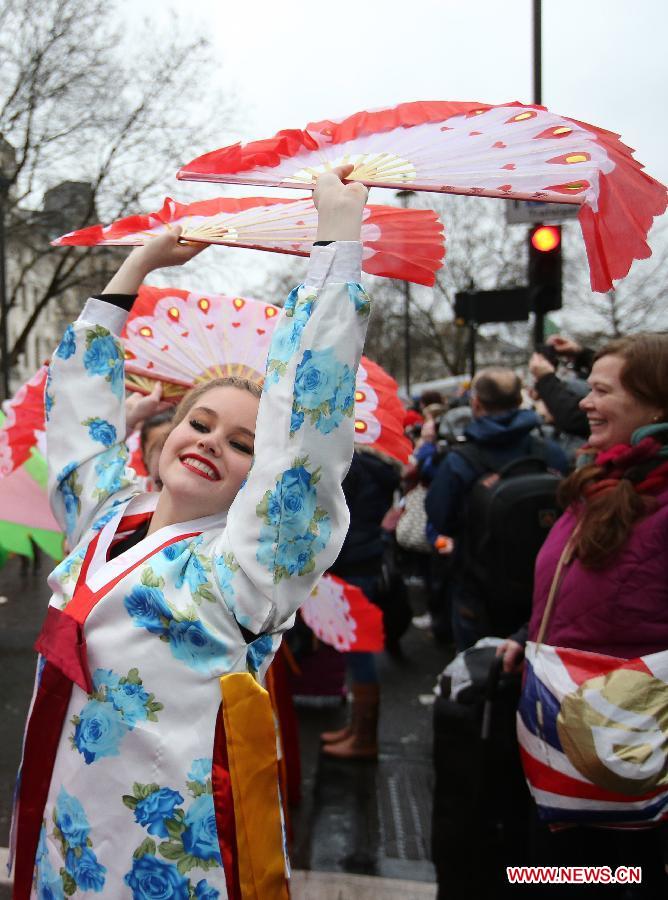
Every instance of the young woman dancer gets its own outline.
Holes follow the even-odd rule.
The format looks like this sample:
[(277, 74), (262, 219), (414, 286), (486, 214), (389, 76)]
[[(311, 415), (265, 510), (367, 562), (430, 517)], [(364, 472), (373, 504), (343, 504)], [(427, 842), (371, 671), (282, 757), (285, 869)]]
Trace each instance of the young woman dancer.
[(40, 654), (36, 687), (26, 731), (13, 830), (16, 853), (14, 898), (57, 898), (95, 893), (109, 897), (209, 899), (231, 897), (288, 897), (277, 782), (275, 729), (266, 693), (259, 684), (297, 608), (339, 553), (349, 519), (340, 485), (352, 458), (355, 375), (371, 304), (358, 283), (361, 258), (360, 225), (367, 192), (361, 185), (341, 183), (351, 167), (321, 176), (313, 194), (319, 214), (318, 237), (305, 283), (290, 294), (271, 345), (263, 391), (239, 379), (219, 379), (196, 388), (182, 400), (160, 458), (161, 493), (140, 494), (125, 461), (123, 350), (118, 339), (132, 296), (150, 270), (187, 262), (197, 251), (167, 234), (132, 252), (101, 296), (88, 301), (78, 321), (68, 328), (54, 356), (46, 398), (53, 505), (73, 550), (48, 578), (54, 593), (37, 646)]

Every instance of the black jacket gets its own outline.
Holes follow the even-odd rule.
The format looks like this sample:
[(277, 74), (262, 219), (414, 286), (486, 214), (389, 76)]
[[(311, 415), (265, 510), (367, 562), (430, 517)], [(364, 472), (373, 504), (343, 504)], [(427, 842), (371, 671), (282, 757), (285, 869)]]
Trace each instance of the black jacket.
[(343, 483), (343, 490), (350, 513), (350, 526), (340, 554), (329, 571), (344, 578), (346, 574), (362, 570), (371, 572), (380, 563), (384, 550), (381, 522), (392, 504), (394, 492), (399, 487), (399, 474), (396, 467), (370, 453), (355, 451), (350, 469)]

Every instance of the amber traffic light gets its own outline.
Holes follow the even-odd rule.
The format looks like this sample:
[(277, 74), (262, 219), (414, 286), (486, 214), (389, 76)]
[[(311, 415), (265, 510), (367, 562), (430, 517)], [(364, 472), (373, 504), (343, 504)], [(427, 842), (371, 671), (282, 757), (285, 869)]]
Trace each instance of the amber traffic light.
[(529, 254), (528, 281), (531, 310), (542, 313), (561, 308), (562, 302), (562, 273), (561, 226), (539, 225), (529, 230)]

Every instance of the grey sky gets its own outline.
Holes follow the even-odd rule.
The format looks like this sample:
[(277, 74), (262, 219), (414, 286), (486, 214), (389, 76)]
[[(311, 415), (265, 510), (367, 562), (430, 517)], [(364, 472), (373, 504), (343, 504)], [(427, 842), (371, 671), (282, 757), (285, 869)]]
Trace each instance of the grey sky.
[[(417, 99), (468, 100), (496, 103), (511, 100), (532, 100), (531, 0), (341, 0), (336, 5), (309, 0), (253, 0), (245, 2), (201, 0), (186, 7), (173, 1), (145, 0), (138, 6), (148, 16), (162, 18), (171, 6), (187, 25), (200, 26), (220, 53), (220, 67), (201, 75), (234, 86), (245, 121), (240, 123), (242, 139), (268, 137), (280, 128), (302, 127), (309, 121)], [(633, 147), (651, 175), (668, 182), (668, 161), (665, 154), (668, 71), (664, 37), (668, 31), (668, 3), (656, 0), (543, 0), (543, 101), (551, 110), (616, 131)], [(220, 146), (237, 136), (221, 131)]]
[[(118, 0), (121, 13), (135, 18), (139, 10), (149, 19), (164, 25), (173, 11), (181, 27), (209, 35), (219, 61), (201, 75), (202, 79), (236, 94), (238, 114), (233, 131), (222, 127), (217, 141), (210, 149), (237, 141), (269, 137), (282, 128), (303, 128), (309, 121), (341, 117), (358, 111), (420, 99), (467, 100), (495, 103), (532, 100), (531, 0), (340, 0), (336, 5), (310, 0), (199, 0), (186, 6), (173, 0)], [(619, 133), (653, 177), (668, 183), (667, 133), (668, 75), (665, 36), (668, 32), (668, 2), (656, 0), (543, 0), (543, 103), (551, 110)], [(301, 262), (258, 253), (249, 267), (249, 251), (216, 249), (215, 261), (224, 263), (225, 279), (237, 284), (237, 290), (261, 290), (269, 271), (284, 271), (287, 265), (301, 273)], [(174, 182), (167, 190), (177, 198), (212, 196), (216, 194), (286, 193), (265, 189)], [(169, 273), (171, 284), (186, 280), (189, 287), (212, 285), (207, 264), (181, 275)], [(390, 192), (372, 191), (372, 203), (391, 202)]]

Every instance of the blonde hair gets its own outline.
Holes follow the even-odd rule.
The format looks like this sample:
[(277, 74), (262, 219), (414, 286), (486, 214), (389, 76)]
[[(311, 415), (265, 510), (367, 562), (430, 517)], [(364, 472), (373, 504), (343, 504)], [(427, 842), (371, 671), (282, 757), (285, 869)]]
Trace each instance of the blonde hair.
[(263, 389), (256, 383), (248, 379), (237, 376), (228, 376), (207, 380), (189, 390), (183, 397), (177, 406), (172, 422), (173, 428), (180, 424), (203, 395), (214, 388), (231, 387), (248, 391), (252, 396), (259, 400)]

